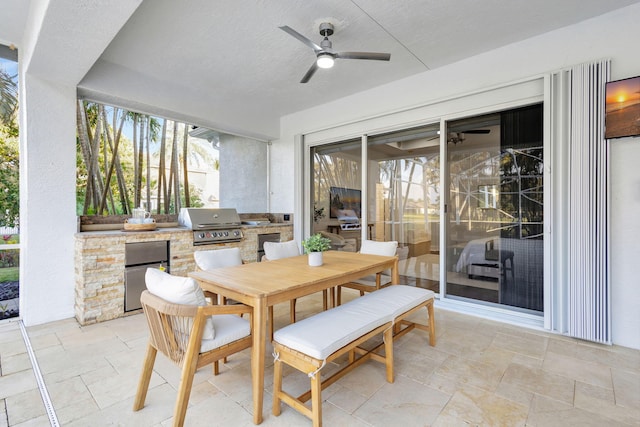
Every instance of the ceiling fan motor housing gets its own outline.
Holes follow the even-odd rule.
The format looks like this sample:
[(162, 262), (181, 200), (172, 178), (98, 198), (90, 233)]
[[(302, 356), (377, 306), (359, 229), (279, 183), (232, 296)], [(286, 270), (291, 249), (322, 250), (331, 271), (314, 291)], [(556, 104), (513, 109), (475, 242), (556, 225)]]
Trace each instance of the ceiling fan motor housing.
[(332, 35), (334, 32), (334, 26), (330, 23), (322, 23), (319, 28), (319, 32), (323, 37), (327, 37)]

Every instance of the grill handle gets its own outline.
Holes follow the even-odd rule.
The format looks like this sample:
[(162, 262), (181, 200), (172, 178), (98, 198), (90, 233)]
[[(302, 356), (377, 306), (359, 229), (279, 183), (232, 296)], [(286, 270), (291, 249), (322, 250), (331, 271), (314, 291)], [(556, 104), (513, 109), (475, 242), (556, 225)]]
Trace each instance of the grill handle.
[(204, 223), (196, 225), (195, 229), (196, 228), (202, 229), (203, 228), (210, 228), (215, 227), (217, 228), (234, 226), (238, 227), (240, 225), (236, 223), (231, 222), (233, 223)]

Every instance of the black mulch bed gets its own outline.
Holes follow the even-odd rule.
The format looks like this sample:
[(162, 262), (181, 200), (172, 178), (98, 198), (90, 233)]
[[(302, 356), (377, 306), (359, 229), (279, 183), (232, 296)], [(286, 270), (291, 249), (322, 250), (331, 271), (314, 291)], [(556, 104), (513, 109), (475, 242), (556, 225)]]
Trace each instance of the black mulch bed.
[(9, 310), (4, 310), (5, 307), (3, 301), (14, 299), (19, 297), (19, 282), (4, 282), (0, 283), (0, 320), (19, 316), (18, 310), (11, 309)]

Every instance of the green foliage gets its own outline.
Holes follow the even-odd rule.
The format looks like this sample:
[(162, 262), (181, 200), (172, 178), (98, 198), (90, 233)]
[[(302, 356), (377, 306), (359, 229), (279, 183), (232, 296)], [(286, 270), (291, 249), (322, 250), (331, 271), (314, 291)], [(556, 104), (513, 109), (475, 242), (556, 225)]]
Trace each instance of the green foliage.
[(18, 226), (19, 214), (19, 138), (17, 118), (18, 99), (17, 88), (17, 82), (14, 76), (10, 76), (4, 71), (0, 69), (0, 226)]
[[(179, 177), (180, 206), (187, 206), (184, 193), (183, 171), (179, 170), (183, 164), (181, 160), (183, 150), (181, 137), (189, 125), (173, 121), (166, 121), (177, 130), (168, 129), (163, 136), (163, 124), (164, 120), (117, 108), (84, 101), (80, 106), (79, 119), (86, 118), (86, 127), (81, 119), (77, 127), (76, 198), (78, 215), (89, 215), (128, 214), (135, 206), (146, 205), (148, 199), (154, 206), (161, 195), (157, 213), (165, 212), (165, 199), (167, 199), (168, 213), (177, 213), (176, 202), (172, 193), (174, 186), (168, 191), (169, 177)], [(201, 199), (202, 191), (189, 183), (189, 206), (200, 207), (204, 205)], [(200, 155), (197, 149), (199, 140), (195, 139), (188, 144), (190, 158)], [(171, 162), (174, 146), (178, 151), (178, 161), (176, 165)], [(91, 172), (90, 162), (97, 166), (97, 171)], [(212, 164), (214, 160), (206, 159), (205, 164)], [(120, 123), (124, 123), (121, 134), (119, 133)], [(104, 209), (99, 208), (104, 200)], [(176, 144), (171, 144), (177, 136)]]
[(320, 233), (318, 233), (309, 237), (302, 242), (302, 245), (305, 250), (305, 253), (316, 252), (322, 252), (331, 249), (331, 240), (322, 236)]

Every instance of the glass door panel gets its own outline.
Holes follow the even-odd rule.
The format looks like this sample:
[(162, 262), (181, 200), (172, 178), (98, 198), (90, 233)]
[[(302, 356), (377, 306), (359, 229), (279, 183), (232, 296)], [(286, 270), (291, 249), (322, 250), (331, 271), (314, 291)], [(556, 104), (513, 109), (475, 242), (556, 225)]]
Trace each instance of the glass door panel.
[(467, 299), (540, 313), (543, 309), (543, 243), (542, 239), (543, 209), (542, 104), (508, 111), (448, 122), (447, 127), (448, 195), (447, 212), (446, 297)]
[(312, 198), (311, 196), (313, 219), (312, 233), (317, 233), (321, 232), (331, 239), (333, 249), (357, 252), (360, 246), (360, 219), (362, 215), (361, 154), (361, 138), (325, 145), (311, 148), (311, 165), (312, 177), (311, 182)]
[(438, 241), (440, 220), (439, 215), (440, 196), (439, 192), (440, 174), (439, 135), (439, 125), (435, 124), (407, 130), (369, 137), (367, 142), (368, 176), (369, 221), (373, 226), (372, 240), (382, 241), (397, 241), (401, 283), (415, 285), (439, 291), (439, 268)]

